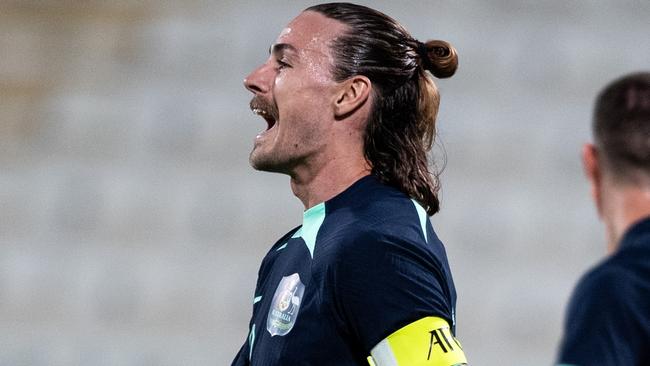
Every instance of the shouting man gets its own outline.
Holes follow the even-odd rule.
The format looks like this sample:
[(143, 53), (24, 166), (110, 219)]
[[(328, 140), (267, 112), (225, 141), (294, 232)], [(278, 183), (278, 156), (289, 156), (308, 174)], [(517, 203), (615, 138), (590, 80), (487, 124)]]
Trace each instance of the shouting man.
[(457, 67), (456, 49), (444, 41), (419, 42), (391, 17), (366, 7), (341, 2), (310, 7), (289, 23), (271, 47), (269, 58), (245, 79), (245, 87), (254, 95), (249, 107), (266, 121), (268, 128), (257, 136), (249, 160), (254, 169), (290, 175), (292, 192), (304, 203), (303, 223), (275, 242), (262, 262), (257, 283), (248, 337), (232, 365), (374, 365), (378, 366), (463, 365), (467, 363), (460, 344), (455, 337), (455, 289), (444, 248), (428, 218), (439, 210), (437, 175), (430, 172), (427, 156), (436, 135), (435, 123), (440, 98), (432, 77), (452, 77)]

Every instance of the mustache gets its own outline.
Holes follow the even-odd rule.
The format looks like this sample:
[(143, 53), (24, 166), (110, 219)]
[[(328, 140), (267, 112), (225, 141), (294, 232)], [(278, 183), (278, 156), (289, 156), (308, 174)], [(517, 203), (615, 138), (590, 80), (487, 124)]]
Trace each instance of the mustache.
[(267, 112), (270, 116), (277, 120), (278, 116), (278, 109), (275, 103), (267, 100), (260, 96), (256, 96), (252, 98), (249, 104), (251, 109), (260, 109)]

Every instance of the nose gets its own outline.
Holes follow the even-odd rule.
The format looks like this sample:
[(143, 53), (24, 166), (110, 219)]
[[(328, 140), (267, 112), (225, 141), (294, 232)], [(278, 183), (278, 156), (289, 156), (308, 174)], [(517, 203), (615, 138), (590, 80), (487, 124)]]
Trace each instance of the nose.
[(270, 89), (270, 76), (265, 63), (251, 72), (244, 80), (244, 85), (246, 89), (255, 94), (268, 92)]

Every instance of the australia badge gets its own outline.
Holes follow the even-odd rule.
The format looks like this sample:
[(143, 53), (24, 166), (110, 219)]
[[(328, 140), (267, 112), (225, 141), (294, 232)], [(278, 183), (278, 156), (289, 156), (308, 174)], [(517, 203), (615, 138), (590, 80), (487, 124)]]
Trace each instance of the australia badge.
[(298, 272), (291, 275), (283, 277), (278, 286), (273, 297), (267, 318), (267, 329), (271, 336), (279, 335), (283, 336), (289, 333), (293, 327), (296, 321), (300, 307), (305, 288), (304, 284), (301, 281)]

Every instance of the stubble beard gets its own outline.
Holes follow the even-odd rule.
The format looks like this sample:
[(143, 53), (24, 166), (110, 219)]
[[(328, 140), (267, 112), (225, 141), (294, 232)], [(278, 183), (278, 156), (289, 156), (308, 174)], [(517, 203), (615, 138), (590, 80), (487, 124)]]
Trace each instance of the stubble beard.
[(265, 154), (259, 151), (261, 147), (255, 146), (251, 152), (249, 158), (249, 162), (252, 168), (259, 171), (268, 171), (273, 172), (278, 164), (273, 157), (267, 155), (271, 154)]
[[(249, 156), (249, 163), (255, 170), (281, 173), (284, 172), (283, 166), (285, 165), (281, 156), (281, 152), (276, 151), (277, 146), (274, 146), (274, 138), (269, 139), (270, 136), (265, 136), (267, 140), (265, 141), (263, 136), (261, 140), (255, 142), (252, 150)], [(268, 100), (265, 98), (257, 95), (250, 101), (250, 106), (253, 110), (257, 108), (261, 109), (267, 112), (269, 116), (275, 120), (276, 128), (279, 121), (279, 113), (278, 108), (274, 101)]]
[[(288, 137), (287, 135), (280, 139), (278, 130), (275, 131), (276, 135), (271, 136), (267, 135), (256, 141), (249, 156), (249, 162), (254, 170), (285, 174), (293, 176), (297, 168), (304, 165), (309, 165), (310, 157), (314, 156), (315, 150), (322, 148), (322, 142), (318, 135), (314, 133), (315, 127), (302, 123), (296, 123), (302, 119), (291, 115), (285, 117), (285, 123), (292, 125), (295, 132)], [(267, 105), (276, 119), (276, 129), (280, 127), (279, 114), (277, 108), (269, 103)], [(293, 141), (288, 144), (287, 141)]]
[(256, 145), (251, 152), (249, 158), (249, 162), (253, 169), (260, 171), (264, 171), (268, 172), (290, 174), (292, 163), (289, 157), (282, 158), (281, 154), (275, 151), (263, 151), (263, 146)]

